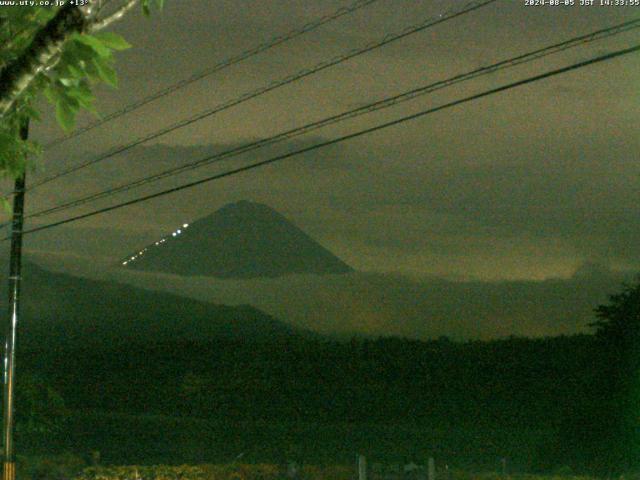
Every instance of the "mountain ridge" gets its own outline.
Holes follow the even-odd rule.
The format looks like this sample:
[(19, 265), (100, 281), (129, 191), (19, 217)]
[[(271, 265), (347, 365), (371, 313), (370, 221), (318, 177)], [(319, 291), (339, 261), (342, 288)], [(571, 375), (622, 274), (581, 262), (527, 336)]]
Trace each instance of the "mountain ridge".
[(123, 267), (139, 270), (163, 272), (187, 276), (209, 276), (221, 278), (237, 278), (278, 277), (289, 274), (305, 273), (328, 274), (351, 273), (353, 269), (279, 213), (268, 206), (260, 203), (243, 200), (225, 205), (213, 213), (190, 223), (186, 223), (161, 239), (127, 256), (120, 262)]
[[(279, 341), (292, 337), (316, 335), (304, 329), (293, 327), (247, 304), (234, 306), (212, 303), (167, 292), (159, 292), (110, 280), (95, 280), (47, 270), (27, 260), (23, 265), (23, 280), (21, 302), (21, 316), (19, 326), (19, 342), (26, 347), (41, 345), (88, 346), (107, 343), (114, 344), (156, 343), (180, 341), (207, 342), (222, 340), (236, 340)], [(6, 282), (2, 284), (0, 291), (3, 296), (0, 302), (0, 308), (6, 310)]]

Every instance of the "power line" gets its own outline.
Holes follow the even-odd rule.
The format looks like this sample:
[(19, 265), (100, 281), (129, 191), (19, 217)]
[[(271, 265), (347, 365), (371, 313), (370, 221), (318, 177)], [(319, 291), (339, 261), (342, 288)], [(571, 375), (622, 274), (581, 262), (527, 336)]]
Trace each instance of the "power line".
[(380, 40), (368, 44), (363, 47), (352, 50), (344, 54), (322, 62), (313, 67), (303, 70), (236, 98), (218, 105), (210, 109), (139, 138), (127, 144), (115, 148), (95, 158), (53, 175), (33, 184), (28, 190), (32, 190), (47, 183), (117, 155), (149, 141), (165, 135), (178, 129), (185, 127), (252, 99), (292, 83), (358, 56), (439, 24), (458, 17), (497, 1), (498, 0), (475, 0), (466, 4), (462, 9), (452, 10), (434, 17), (431, 17), (420, 23), (406, 28), (398, 33), (387, 35)]
[[(44, 146), (44, 150), (49, 149), (96, 128), (110, 121), (132, 112), (156, 100), (171, 94), (193, 83), (254, 56), (271, 49), (312, 31), (326, 24), (374, 3), (380, 0), (358, 0), (354, 3), (338, 9), (332, 13), (325, 15), (285, 34), (277, 36), (266, 42), (258, 45), (235, 56), (226, 59), (212, 66), (176, 83), (155, 92), (127, 106), (83, 127), (77, 128), (70, 134), (52, 141)], [(71, 168), (35, 183), (26, 190), (32, 190), (55, 179), (83, 168), (85, 164), (77, 167)], [(87, 166), (105, 159), (101, 158), (88, 163)], [(3, 196), (7, 197), (13, 195), (13, 192), (7, 192)], [(111, 0), (106, 0), (102, 7), (106, 7)], [(106, 158), (121, 152), (117, 151), (105, 157)]]
[(45, 216), (119, 193), (127, 191), (161, 179), (198, 168), (267, 146), (283, 140), (299, 136), (320, 128), (399, 104), (446, 87), (539, 59), (554, 54), (594, 41), (610, 37), (640, 27), (640, 19), (636, 19), (593, 32), (542, 48), (486, 66), (414, 89), (353, 109), (281, 133), (210, 156), (133, 181), (30, 214), (26, 218), (40, 217)]
[(269, 40), (241, 53), (221, 61), (182, 80), (155, 92), (118, 110), (113, 112), (98, 120), (78, 129), (66, 136), (54, 140), (45, 145), (44, 149), (49, 149), (96, 128), (110, 121), (132, 112), (156, 100), (171, 94), (191, 84), (231, 66), (241, 62), (253, 56), (257, 55), (312, 31), (330, 22), (367, 6), (380, 0), (358, 0), (351, 5), (340, 8), (334, 12), (323, 16), (285, 34), (276, 36)]
[[(175, 187), (83, 214), (77, 215), (66, 219), (23, 231), (26, 234), (33, 233), (104, 213), (187, 189), (202, 184), (234, 175), (274, 163), (279, 161), (355, 138), (413, 120), (443, 110), (521, 86), (539, 81), (544, 79), (635, 52), (640, 51), (640, 44), (632, 47), (616, 51), (530, 77), (498, 87), (432, 108), (371, 127), (291, 152), (260, 161)], [(8, 240), (8, 236), (2, 240)]]

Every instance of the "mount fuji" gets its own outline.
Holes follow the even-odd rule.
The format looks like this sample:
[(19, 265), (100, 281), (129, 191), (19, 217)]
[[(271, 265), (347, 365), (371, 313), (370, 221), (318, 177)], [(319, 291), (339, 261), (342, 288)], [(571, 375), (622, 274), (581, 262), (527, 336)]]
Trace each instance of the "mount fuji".
[(125, 268), (190, 276), (206, 276), (222, 278), (239, 278), (278, 277), (290, 274), (340, 274), (352, 272), (353, 269), (272, 208), (263, 204), (247, 201), (240, 201), (226, 205), (210, 215), (197, 220), (190, 224), (184, 224), (163, 238), (125, 257), (120, 263)]

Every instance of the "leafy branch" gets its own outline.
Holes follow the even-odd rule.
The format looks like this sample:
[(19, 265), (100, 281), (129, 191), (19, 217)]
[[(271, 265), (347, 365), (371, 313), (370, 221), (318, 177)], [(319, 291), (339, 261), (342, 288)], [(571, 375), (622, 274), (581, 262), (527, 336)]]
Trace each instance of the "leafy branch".
[(39, 148), (31, 142), (19, 138), (19, 126), (26, 119), (38, 120), (39, 116), (35, 101), (42, 95), (55, 107), (57, 121), (66, 133), (74, 128), (78, 112), (83, 109), (97, 114), (94, 104), (93, 84), (103, 82), (113, 87), (117, 86), (114, 53), (131, 47), (120, 35), (101, 31), (122, 18), (137, 5), (141, 5), (145, 14), (149, 14), (153, 5), (162, 8), (163, 0), (128, 0), (109, 14), (102, 16), (103, 9), (91, 5), (79, 6), (69, 3), (59, 8), (33, 7), (10, 8), (0, 12), (0, 95), (0, 176), (18, 177), (25, 170), (27, 155), (37, 153)]

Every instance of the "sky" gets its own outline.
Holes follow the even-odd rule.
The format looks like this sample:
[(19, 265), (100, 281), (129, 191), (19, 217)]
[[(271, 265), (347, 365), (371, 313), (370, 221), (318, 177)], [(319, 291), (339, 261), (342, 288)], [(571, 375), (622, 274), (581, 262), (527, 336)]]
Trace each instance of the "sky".
[[(108, 264), (185, 223), (209, 214), (227, 203), (247, 198), (272, 206), (357, 270), (487, 280), (568, 277), (584, 262), (596, 262), (619, 270), (638, 270), (640, 263), (639, 173), (640, 131), (640, 55), (636, 53), (459, 106), (407, 123), (185, 191), (25, 237), (26, 250), (66, 264), (94, 262)], [(28, 213), (116, 185), (398, 93), (639, 16), (640, 7), (526, 6), (524, 0), (499, 0), (493, 4), (361, 56), (155, 140), (119, 156), (50, 183), (27, 194)], [(108, 114), (144, 96), (348, 4), (347, 0), (167, 0), (165, 10), (148, 18), (135, 11), (115, 27), (134, 47), (118, 55), (119, 89), (99, 88), (99, 111)], [(154, 103), (45, 152), (28, 182), (42, 178), (184, 118), (455, 7), (463, 1), (380, 0), (315, 31), (206, 78)], [(148, 185), (136, 191), (28, 223), (36, 226), (213, 174), (218, 171), (317, 143), (536, 74), (639, 43), (639, 29), (528, 64), (451, 87), (380, 112), (335, 125), (260, 151)], [(43, 144), (62, 135), (49, 113), (32, 131)]]

